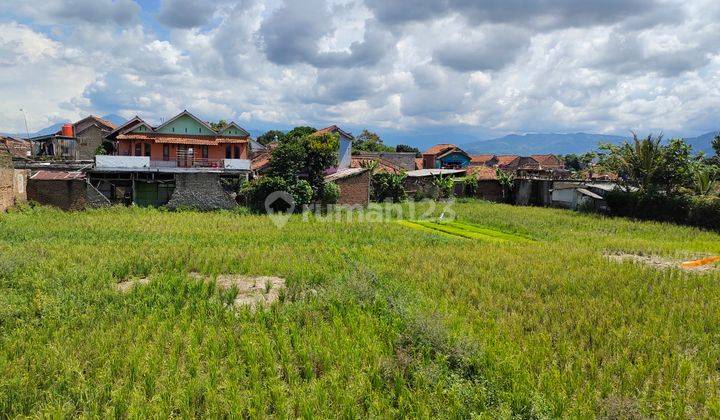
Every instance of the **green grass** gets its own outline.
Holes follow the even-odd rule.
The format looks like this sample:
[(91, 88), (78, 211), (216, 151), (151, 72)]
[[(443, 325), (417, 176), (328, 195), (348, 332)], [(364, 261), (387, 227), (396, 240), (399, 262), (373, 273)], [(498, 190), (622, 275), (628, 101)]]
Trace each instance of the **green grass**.
[[(339, 221), (295, 216), (280, 230), (266, 217), (228, 213), (165, 212), (151, 209), (125, 208), (68, 213), (42, 208), (0, 215), (0, 414), (4, 417), (27, 416), (164, 417), (168, 416), (327, 417), (469, 417), (580, 417), (609, 416), (715, 417), (720, 415), (720, 279), (718, 271), (698, 274), (609, 261), (604, 252), (646, 253), (678, 258), (720, 253), (720, 236), (685, 227), (588, 216), (561, 210), (516, 207), (478, 202), (454, 205), (459, 223), (446, 224), (443, 229), (486, 235), (510, 235), (501, 241), (467, 240), (408, 228), (394, 221), (380, 222)], [(288, 290), (283, 300), (266, 310), (227, 309), (233, 293), (193, 279), (189, 273), (275, 275), (287, 278)], [(113, 285), (124, 279), (146, 276), (152, 281), (123, 295)]]

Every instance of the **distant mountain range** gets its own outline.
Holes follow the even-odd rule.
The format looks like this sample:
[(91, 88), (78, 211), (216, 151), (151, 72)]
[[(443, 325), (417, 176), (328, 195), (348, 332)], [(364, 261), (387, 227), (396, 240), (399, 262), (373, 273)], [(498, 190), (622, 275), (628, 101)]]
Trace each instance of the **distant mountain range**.
[[(471, 154), (489, 153), (496, 154), (512, 154), (525, 155), (550, 153), (557, 154), (580, 154), (591, 151), (597, 150), (600, 143), (607, 143), (618, 144), (628, 139), (628, 137), (598, 134), (580, 133), (559, 134), (555, 133), (536, 133), (538, 134), (508, 135), (500, 138), (471, 142), (457, 145)], [(694, 152), (703, 151), (707, 154), (714, 154), (711, 143), (717, 132), (710, 132), (697, 137), (685, 138), (686, 142), (692, 146)]]
[[(600, 143), (610, 143), (617, 144), (629, 138), (624, 136), (584, 133), (545, 133), (513, 134), (498, 138), (484, 140), (480, 140), (473, 134), (444, 131), (418, 133), (389, 130), (385, 131), (377, 130), (388, 145), (405, 144), (417, 147), (422, 151), (437, 143), (454, 143), (471, 154), (481, 154), (485, 153), (526, 155), (551, 153), (556, 154), (578, 154), (597, 150)], [(696, 137), (684, 138), (686, 142), (692, 146), (695, 152), (703, 151), (710, 155), (714, 154), (710, 143), (718, 132), (714, 131)], [(246, 127), (252, 136), (256, 137), (271, 129), (288, 130), (292, 128), (286, 125), (258, 122), (252, 127)], [(38, 131), (30, 133), (31, 137), (49, 134), (59, 131), (64, 123), (57, 123)], [(126, 119), (115, 114), (110, 114), (101, 117), (118, 125), (124, 123)], [(345, 128), (357, 134), (362, 128), (350, 126)], [(9, 134), (15, 137), (26, 138), (25, 133)]]

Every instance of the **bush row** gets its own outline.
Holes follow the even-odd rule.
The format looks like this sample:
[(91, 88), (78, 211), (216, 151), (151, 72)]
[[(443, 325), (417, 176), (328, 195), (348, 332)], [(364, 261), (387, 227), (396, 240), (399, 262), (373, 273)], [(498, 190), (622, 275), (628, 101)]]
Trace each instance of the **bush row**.
[(616, 190), (607, 194), (606, 199), (609, 208), (612, 215), (647, 220), (653, 220), (694, 226), (712, 230), (720, 230), (720, 198), (716, 197), (694, 196), (680, 194), (676, 195), (667, 195), (659, 193), (628, 192)]

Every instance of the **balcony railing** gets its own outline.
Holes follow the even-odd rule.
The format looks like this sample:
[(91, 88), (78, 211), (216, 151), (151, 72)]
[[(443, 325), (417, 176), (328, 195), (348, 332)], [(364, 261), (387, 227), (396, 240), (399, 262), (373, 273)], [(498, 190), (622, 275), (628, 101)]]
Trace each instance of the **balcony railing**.
[(152, 160), (148, 157), (134, 156), (120, 156), (98, 155), (96, 158), (96, 168), (140, 169), (147, 168), (198, 168), (215, 169), (238, 170), (250, 170), (250, 160), (246, 159), (215, 159), (184, 157), (168, 160)]

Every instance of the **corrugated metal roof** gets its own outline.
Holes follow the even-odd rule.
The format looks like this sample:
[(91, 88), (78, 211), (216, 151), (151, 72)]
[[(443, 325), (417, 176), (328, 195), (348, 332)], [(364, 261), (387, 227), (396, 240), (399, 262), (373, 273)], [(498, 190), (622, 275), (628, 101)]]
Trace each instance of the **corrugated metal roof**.
[(604, 198), (599, 195), (592, 192), (583, 188), (577, 188), (577, 191), (582, 194), (592, 198), (601, 200)]
[(324, 179), (327, 182), (331, 182), (337, 180), (354, 176), (361, 174), (369, 170), (365, 168), (352, 168), (340, 170), (332, 174), (326, 176)]
[(466, 170), (446, 169), (420, 169), (422, 170), (409, 171), (405, 174), (409, 177), (420, 177), (440, 175), (450, 175), (462, 173), (466, 173)]
[(30, 179), (35, 180), (80, 180), (85, 179), (85, 174), (81, 172), (75, 171), (54, 171), (40, 170), (33, 174)]

